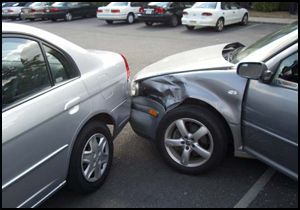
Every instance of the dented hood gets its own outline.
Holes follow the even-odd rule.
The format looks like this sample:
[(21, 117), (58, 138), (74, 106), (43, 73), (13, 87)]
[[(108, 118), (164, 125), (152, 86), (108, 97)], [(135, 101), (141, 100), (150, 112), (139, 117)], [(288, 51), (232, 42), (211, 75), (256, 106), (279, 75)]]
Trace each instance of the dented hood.
[(134, 78), (134, 80), (140, 80), (148, 78), (167, 74), (198, 70), (203, 70), (218, 69), (218, 70), (230, 68), (235, 65), (225, 60), (222, 54), (223, 50), (228, 44), (227, 42), (226, 44), (222, 44), (201, 48), (196, 49), (184, 52), (167, 57), (141, 70)]

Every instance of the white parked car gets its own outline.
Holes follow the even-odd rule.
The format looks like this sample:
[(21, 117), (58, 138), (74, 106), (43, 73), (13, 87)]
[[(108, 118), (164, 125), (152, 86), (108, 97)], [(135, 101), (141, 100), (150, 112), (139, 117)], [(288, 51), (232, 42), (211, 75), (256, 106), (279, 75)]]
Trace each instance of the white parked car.
[(139, 12), (140, 14), (143, 7), (143, 3), (141, 2), (111, 2), (111, 3), (104, 7), (99, 7), (97, 11), (97, 18), (100, 20), (105, 20), (108, 24), (112, 24), (114, 20), (115, 21), (125, 21), (130, 24), (135, 23), (133, 22), (137, 19)]
[(186, 9), (184, 11), (182, 19), (182, 24), (186, 26), (188, 30), (192, 30), (197, 27), (215, 27), (216, 31), (222, 31), (224, 28), (224, 26), (237, 23), (241, 23), (243, 25), (247, 25), (248, 23), (249, 14), (247, 9), (242, 8), (237, 4), (233, 2), (196, 2), (192, 8)]

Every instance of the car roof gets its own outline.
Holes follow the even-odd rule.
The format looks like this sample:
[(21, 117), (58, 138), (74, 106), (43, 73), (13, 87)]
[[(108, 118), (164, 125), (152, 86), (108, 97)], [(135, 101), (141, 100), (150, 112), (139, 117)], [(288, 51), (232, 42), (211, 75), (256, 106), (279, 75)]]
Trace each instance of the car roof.
[(72, 57), (77, 64), (77, 65), (81, 65), (82, 57), (82, 55), (87, 53), (87, 50), (86, 50), (75, 44), (65, 39), (54, 34), (38, 28), (22, 24), (10, 23), (3, 23), (2, 21), (2, 35), (10, 34), (25, 35), (32, 37), (35, 37), (48, 43), (62, 50)]
[(84, 51), (84, 49), (72, 43), (67, 40), (60, 37), (54, 34), (38, 28), (22, 24), (10, 23), (2, 23), (2, 33), (5, 34), (10, 33), (21, 34), (39, 38), (40, 39), (50, 43), (61, 48), (69, 49), (70, 48), (73, 50), (80, 51)]

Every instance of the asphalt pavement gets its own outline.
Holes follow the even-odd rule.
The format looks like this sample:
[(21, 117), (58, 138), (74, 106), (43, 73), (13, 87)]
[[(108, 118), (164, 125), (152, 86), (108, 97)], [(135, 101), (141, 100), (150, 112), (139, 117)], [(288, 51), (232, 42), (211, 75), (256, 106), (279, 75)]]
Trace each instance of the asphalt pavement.
[[(55, 207), (82, 208), (93, 207), (97, 208), (104, 207), (134, 207), (175, 207), (195, 207), (199, 208), (208, 207), (233, 207), (240, 203), (245, 204), (244, 200), (250, 201), (245, 207), (259, 208), (264, 207), (298, 207), (298, 183), (277, 172), (271, 174), (265, 183), (261, 185), (261, 179), (270, 169), (264, 164), (256, 160), (236, 158), (229, 154), (222, 164), (211, 172), (202, 175), (194, 176), (183, 175), (174, 171), (166, 165), (160, 157), (154, 145), (147, 140), (136, 135), (128, 124), (117, 138), (114, 144), (115, 148), (113, 166), (110, 174), (104, 185), (95, 193), (83, 196), (69, 191), (64, 188), (40, 206), (46, 208)], [(124, 54), (128, 61), (133, 75), (145, 67), (167, 56), (184, 51), (206, 46), (223, 43), (238, 42), (249, 45), (264, 36), (281, 28), (284, 25), (272, 24), (251, 23), (247, 26), (236, 25), (227, 27), (222, 33), (216, 33), (213, 29), (205, 28), (193, 31), (188, 31), (182, 26), (172, 28), (161, 25), (156, 25), (152, 27), (147, 27), (142, 23), (137, 23), (130, 25), (121, 22), (113, 25), (109, 25), (94, 18), (76, 20), (69, 22), (60, 21), (56, 22), (46, 21), (15, 21), (16, 23), (27, 24), (46, 30), (61, 36), (85, 48), (118, 52)], [(251, 199), (247, 196), (256, 190), (256, 195)]]

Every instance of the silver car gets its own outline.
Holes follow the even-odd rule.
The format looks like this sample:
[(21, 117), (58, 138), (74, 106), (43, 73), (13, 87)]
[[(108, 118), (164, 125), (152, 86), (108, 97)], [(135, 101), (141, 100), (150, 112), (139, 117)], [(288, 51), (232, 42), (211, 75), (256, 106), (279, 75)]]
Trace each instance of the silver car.
[(294, 179), (298, 181), (298, 22), (297, 22), (267, 36), (250, 46), (246, 47), (239, 43), (229, 43), (197, 49), (171, 56), (147, 67), (137, 74), (132, 84), (132, 91), (133, 99), (131, 121), (131, 125), (136, 133), (149, 139), (156, 143), (165, 161), (171, 166), (181, 172), (192, 174), (200, 173), (212, 168), (222, 160), (228, 148), (232, 147), (237, 157), (256, 157)]
[(2, 23), (2, 207), (35, 207), (50, 196), (66, 183), (70, 188), (82, 192), (92, 192), (99, 188), (103, 183), (108, 174), (112, 163), (113, 153), (113, 140), (129, 120), (130, 112), (129, 83), (130, 69), (124, 56), (116, 53), (93, 50), (86, 50), (55, 35), (33, 27), (9, 23)]

